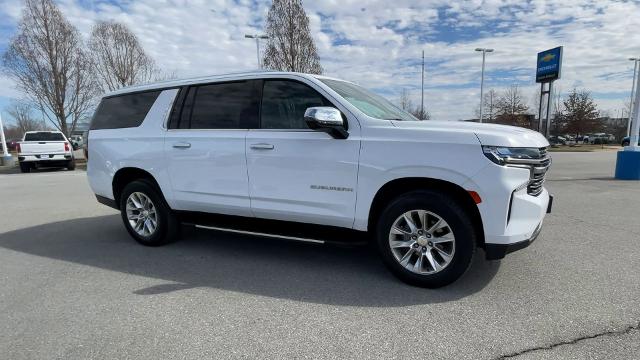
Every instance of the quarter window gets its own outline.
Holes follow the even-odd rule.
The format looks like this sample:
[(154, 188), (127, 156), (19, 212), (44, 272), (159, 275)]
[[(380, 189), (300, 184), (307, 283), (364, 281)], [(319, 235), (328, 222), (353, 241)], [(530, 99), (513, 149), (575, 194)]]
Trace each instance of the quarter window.
[(331, 106), (331, 104), (319, 93), (307, 85), (294, 81), (282, 80), (265, 80), (263, 88), (263, 92), (261, 114), (261, 127), (265, 129), (309, 129), (304, 119), (304, 114), (307, 108), (319, 106)]
[(155, 101), (161, 92), (161, 91), (148, 92), (120, 95), (103, 99), (98, 107), (91, 123), (90, 130), (125, 128), (136, 127), (141, 124)]

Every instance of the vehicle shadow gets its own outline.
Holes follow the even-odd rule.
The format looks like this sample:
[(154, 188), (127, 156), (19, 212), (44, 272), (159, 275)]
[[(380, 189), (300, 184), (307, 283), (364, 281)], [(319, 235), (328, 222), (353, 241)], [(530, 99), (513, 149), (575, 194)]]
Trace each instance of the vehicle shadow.
[(457, 282), (441, 289), (433, 290), (412, 287), (400, 282), (385, 269), (375, 252), (366, 247), (348, 248), (295, 242), (187, 228), (181, 241), (157, 248), (141, 246), (132, 240), (122, 225), (118, 214), (98, 217), (76, 219), (40, 225), (0, 234), (0, 247), (28, 254), (125, 273), (160, 279), (168, 283), (140, 289), (132, 289), (133, 293), (146, 296), (194, 288), (213, 288), (305, 302), (348, 306), (391, 307), (450, 301), (466, 297), (483, 289), (497, 273), (500, 263), (484, 261), (482, 251), (478, 252), (470, 270)]

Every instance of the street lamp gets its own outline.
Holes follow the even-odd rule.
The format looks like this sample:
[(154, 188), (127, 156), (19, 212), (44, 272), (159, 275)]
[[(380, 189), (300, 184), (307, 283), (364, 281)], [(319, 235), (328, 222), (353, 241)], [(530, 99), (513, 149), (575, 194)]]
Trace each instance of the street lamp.
[(245, 34), (245, 38), (254, 39), (255, 39), (256, 43), (257, 55), (258, 66), (261, 70), (263, 68), (262, 67), (260, 59), (260, 40), (263, 39), (268, 39), (270, 38), (266, 35), (252, 34), (254, 35), (249, 34)]
[(494, 50), (495, 49), (485, 48), (476, 48), (475, 51), (482, 52), (482, 61), (481, 82), (481, 88), (480, 99), (481, 97), (480, 106), (480, 115), (479, 122), (482, 123), (483, 121), (483, 89), (484, 77), (485, 61), (486, 53), (493, 52)]
[(0, 116), (0, 146), (2, 150), (1, 152), (0, 150), (0, 165), (11, 165), (13, 164), (12, 157), (9, 153), (8, 150), (5, 137), (4, 130), (2, 122), (1, 115)]
[(630, 97), (630, 105), (628, 122), (627, 127), (627, 136), (630, 136), (632, 117), (634, 106), (634, 94), (637, 89), (635, 88), (636, 82), (636, 75), (640, 58), (634, 57), (629, 58), (630, 61), (634, 61), (634, 69), (633, 78), (632, 89)]

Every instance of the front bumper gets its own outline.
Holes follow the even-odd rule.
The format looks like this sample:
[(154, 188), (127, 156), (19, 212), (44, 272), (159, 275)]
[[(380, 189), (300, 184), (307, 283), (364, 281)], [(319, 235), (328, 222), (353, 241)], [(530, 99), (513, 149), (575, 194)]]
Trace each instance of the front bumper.
[(508, 244), (485, 244), (485, 252), (487, 260), (498, 260), (504, 258), (506, 254), (520, 250), (527, 247), (536, 240), (542, 228), (542, 223), (540, 223), (530, 238), (526, 240)]
[[(496, 260), (504, 258), (506, 254), (514, 252), (522, 249), (527, 247), (533, 243), (537, 238), (542, 228), (542, 222), (540, 222), (529, 238), (525, 240), (512, 243), (505, 244), (501, 244), (489, 243), (485, 244), (485, 252), (487, 260)], [(549, 195), (549, 199), (546, 211), (546, 213), (551, 213), (553, 202), (553, 195)]]

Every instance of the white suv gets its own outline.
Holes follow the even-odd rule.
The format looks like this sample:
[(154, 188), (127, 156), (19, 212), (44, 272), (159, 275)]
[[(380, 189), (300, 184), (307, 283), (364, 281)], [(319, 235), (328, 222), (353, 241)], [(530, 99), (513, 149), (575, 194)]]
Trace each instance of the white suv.
[(541, 134), (525, 129), (505, 126), (459, 122), (418, 121), (383, 98), (352, 83), (321, 76), (295, 73), (257, 72), (166, 82), (118, 90), (105, 96), (95, 114), (88, 137), (88, 179), (98, 201), (120, 210), (126, 229), (140, 244), (156, 246), (178, 239), (181, 224), (188, 223), (197, 227), (315, 242), (345, 242), (369, 239), (375, 243), (387, 267), (402, 280), (419, 286), (438, 287), (453, 282), (467, 270), (477, 247), (483, 248), (488, 259), (498, 259), (512, 251), (528, 246), (538, 236), (545, 213), (550, 211), (552, 198), (542, 184), (551, 161), (546, 152), (548, 142)]

